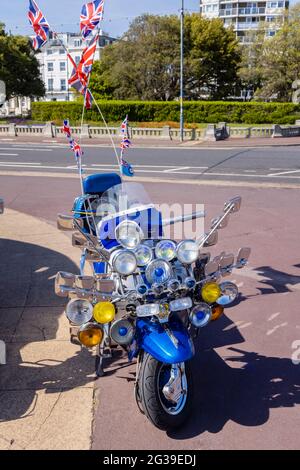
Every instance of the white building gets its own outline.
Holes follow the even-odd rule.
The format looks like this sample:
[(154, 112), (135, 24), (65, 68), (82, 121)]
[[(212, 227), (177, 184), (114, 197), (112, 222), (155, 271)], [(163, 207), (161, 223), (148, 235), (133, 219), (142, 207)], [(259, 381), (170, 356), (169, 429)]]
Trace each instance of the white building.
[[(64, 101), (73, 100), (75, 95), (75, 90), (68, 86), (68, 79), (72, 71), (72, 66), (67, 58), (67, 54), (61, 42), (66, 46), (75, 62), (78, 63), (80, 60), (84, 45), (80, 34), (74, 33), (58, 33), (59, 39), (50, 39), (46, 45), (41, 50), (37, 57), (40, 63), (41, 75), (45, 85), (46, 90), (45, 101)], [(95, 60), (100, 60), (101, 52), (105, 46), (113, 43), (115, 39), (110, 37), (101, 30), (95, 55)]]
[(266, 35), (271, 36), (275, 35), (276, 31), (280, 26), (284, 18), (285, 11), (289, 8), (289, 0), (268, 1), (264, 0), (257, 0), (253, 2), (234, 0), (200, 0), (200, 11), (203, 16), (209, 18), (214, 18), (218, 17), (222, 19), (226, 27), (232, 26), (240, 42), (251, 42), (251, 38), (247, 32), (257, 30), (262, 21), (266, 23)]

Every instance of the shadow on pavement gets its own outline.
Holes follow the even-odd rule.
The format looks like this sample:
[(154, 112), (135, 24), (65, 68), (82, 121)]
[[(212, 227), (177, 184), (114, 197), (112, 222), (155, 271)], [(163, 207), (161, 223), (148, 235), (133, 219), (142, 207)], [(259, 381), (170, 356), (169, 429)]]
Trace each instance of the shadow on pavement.
[[(80, 351), (79, 347), (71, 345), (67, 339), (69, 333), (62, 328), (62, 337), (55, 341), (59, 324), (58, 321), (64, 309), (67, 299), (57, 297), (54, 292), (54, 278), (58, 270), (62, 270), (76, 273), (79, 269), (70, 259), (58, 252), (33, 244), (4, 239), (0, 239), (1, 262), (0, 281), (0, 338), (6, 340), (8, 365), (0, 366), (0, 421), (14, 420), (26, 417), (34, 412), (38, 391), (43, 389), (46, 393), (63, 392), (91, 382), (94, 361), (87, 350)], [(28, 349), (24, 359), (23, 351), (24, 347)]]
[[(259, 426), (268, 421), (271, 408), (292, 407), (300, 403), (300, 384), (299, 367), (295, 367), (290, 358), (267, 357), (253, 352), (248, 352), (230, 345), (237, 344), (232, 334), (237, 334), (237, 328), (223, 332), (218, 330), (217, 321), (204, 340), (206, 344), (211, 344), (211, 349), (206, 349), (202, 341), (198, 343), (197, 353), (193, 361), (195, 396), (193, 415), (182, 429), (168, 434), (172, 439), (186, 439), (194, 437), (205, 432), (219, 433), (229, 420), (244, 426)], [(233, 352), (235, 356), (222, 359), (213, 348), (220, 346), (219, 341), (225, 333), (228, 350)], [(223, 321), (227, 324), (228, 320), (225, 316)], [(225, 323), (218, 325), (223, 329)]]
[[(260, 281), (261, 285), (262, 284), (268, 287), (266, 288), (259, 288), (262, 294), (266, 294), (290, 292), (291, 290), (289, 286), (293, 286), (300, 283), (300, 275), (293, 275), (273, 268), (269, 266), (262, 266), (255, 269), (257, 274), (262, 276), (266, 279)], [(300, 268), (300, 265), (294, 265), (294, 267)]]

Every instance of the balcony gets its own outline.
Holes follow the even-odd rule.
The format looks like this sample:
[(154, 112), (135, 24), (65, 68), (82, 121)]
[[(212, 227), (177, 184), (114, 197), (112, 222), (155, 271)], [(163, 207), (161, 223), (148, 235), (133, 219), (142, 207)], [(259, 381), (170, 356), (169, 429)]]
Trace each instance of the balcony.
[(241, 23), (237, 23), (237, 25), (235, 27), (236, 30), (253, 30), (258, 28), (259, 26), (259, 22), (247, 23), (249, 22), (239, 22)]
[(237, 16), (261, 15), (265, 15), (266, 8), (262, 7), (257, 8), (253, 7), (247, 7), (245, 8), (238, 8), (226, 9), (222, 9), (219, 11), (220, 17)]

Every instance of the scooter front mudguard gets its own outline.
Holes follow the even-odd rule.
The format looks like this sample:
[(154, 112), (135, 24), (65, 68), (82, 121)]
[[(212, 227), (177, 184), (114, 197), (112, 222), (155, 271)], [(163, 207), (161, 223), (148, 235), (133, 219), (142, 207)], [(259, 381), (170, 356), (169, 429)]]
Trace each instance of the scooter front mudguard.
[(173, 321), (167, 324), (169, 334), (159, 322), (153, 322), (148, 318), (139, 318), (136, 325), (137, 331), (137, 336), (139, 348), (143, 349), (157, 360), (163, 363), (171, 364), (184, 362), (192, 358), (195, 352), (193, 342), (187, 330), (180, 321)]

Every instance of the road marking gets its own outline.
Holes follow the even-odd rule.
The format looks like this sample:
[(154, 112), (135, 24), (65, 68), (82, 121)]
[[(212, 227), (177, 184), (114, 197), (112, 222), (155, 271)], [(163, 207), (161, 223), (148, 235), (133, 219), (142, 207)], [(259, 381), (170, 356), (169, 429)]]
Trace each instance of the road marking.
[(162, 171), (165, 173), (170, 173), (177, 172), (179, 170), (186, 170), (191, 168), (189, 167), (176, 167), (178, 168), (173, 168), (165, 170)]
[(296, 170), (291, 170), (278, 173), (268, 174), (268, 176), (273, 177), (279, 176), (292, 173), (299, 173), (300, 171), (300, 169)]
[[(50, 152), (54, 151), (51, 149), (41, 148), (35, 149), (37, 148), (29, 148), (31, 147), (24, 148), (26, 147), (13, 146), (14, 149), (16, 149), (24, 151), (29, 151)], [(11, 150), (11, 148), (4, 148), (2, 149), (0, 146), (0, 151), (2, 150)]]
[(245, 173), (256, 173), (257, 170), (244, 170)]
[(17, 156), (20, 154), (10, 153), (0, 153), (0, 156)]

